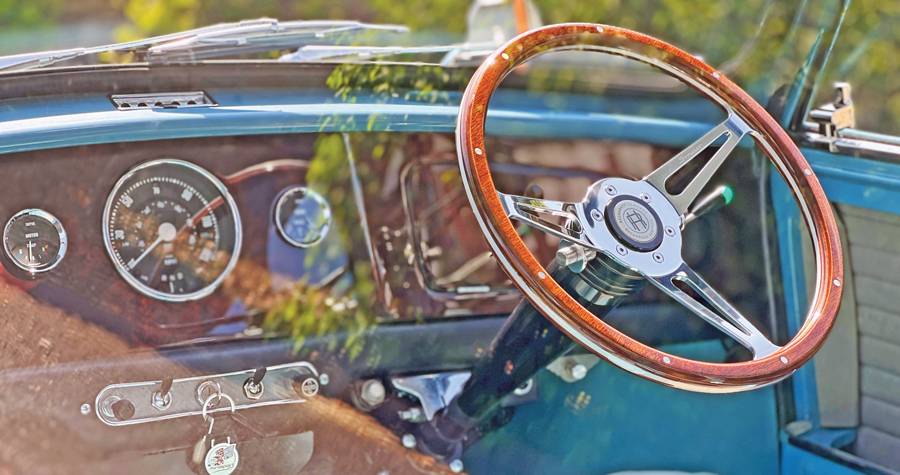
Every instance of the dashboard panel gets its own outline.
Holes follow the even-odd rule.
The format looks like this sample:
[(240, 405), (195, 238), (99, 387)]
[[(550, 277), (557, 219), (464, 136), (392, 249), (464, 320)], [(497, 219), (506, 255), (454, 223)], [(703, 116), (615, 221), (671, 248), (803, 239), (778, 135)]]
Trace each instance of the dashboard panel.
[[(9, 255), (3, 256), (4, 279), (24, 289), (54, 311), (63, 310), (116, 333), (132, 346), (165, 346), (217, 339), (289, 336), (301, 343), (305, 335), (344, 331), (357, 335), (376, 325), (443, 318), (509, 314), (519, 301), (519, 294), (495, 264), (463, 194), (451, 135), (434, 133), (326, 133), (190, 139), (95, 145), (7, 155), (0, 163), (0, 175), (12, 186), (0, 188), (0, 219), (7, 220), (23, 210), (36, 209), (51, 214), (65, 230), (65, 256), (46, 272), (24, 272)], [(666, 159), (672, 152), (646, 145), (588, 141), (523, 141), (494, 138), (497, 187), (512, 194), (545, 193), (559, 199), (578, 201), (574, 191), (601, 177), (641, 173)], [(558, 241), (521, 228), (525, 241), (543, 261), (553, 261)], [(662, 302), (666, 299), (649, 289), (640, 296), (641, 302)], [(560, 153), (573, 157), (565, 169), (557, 167)], [(699, 231), (695, 248), (702, 250), (710, 245)]]

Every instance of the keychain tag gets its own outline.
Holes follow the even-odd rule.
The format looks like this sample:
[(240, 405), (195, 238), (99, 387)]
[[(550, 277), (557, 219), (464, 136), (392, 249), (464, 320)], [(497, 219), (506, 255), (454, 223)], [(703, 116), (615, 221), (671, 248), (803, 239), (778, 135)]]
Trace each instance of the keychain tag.
[(232, 444), (229, 437), (226, 443), (214, 444), (206, 454), (205, 463), (205, 467), (209, 475), (229, 475), (236, 469), (239, 462), (239, 455), (236, 448), (236, 444)]

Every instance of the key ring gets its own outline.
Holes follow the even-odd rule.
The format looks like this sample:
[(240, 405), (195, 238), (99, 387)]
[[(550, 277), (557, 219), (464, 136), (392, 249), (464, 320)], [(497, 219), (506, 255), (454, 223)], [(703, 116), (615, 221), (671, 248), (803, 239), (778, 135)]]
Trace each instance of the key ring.
[(204, 402), (202, 413), (203, 418), (205, 422), (208, 421), (209, 417), (208, 413), (209, 405), (212, 402), (213, 398), (219, 397), (220, 398), (224, 398), (228, 400), (230, 404), (232, 413), (236, 413), (236, 408), (234, 400), (226, 393), (217, 393), (209, 396)]

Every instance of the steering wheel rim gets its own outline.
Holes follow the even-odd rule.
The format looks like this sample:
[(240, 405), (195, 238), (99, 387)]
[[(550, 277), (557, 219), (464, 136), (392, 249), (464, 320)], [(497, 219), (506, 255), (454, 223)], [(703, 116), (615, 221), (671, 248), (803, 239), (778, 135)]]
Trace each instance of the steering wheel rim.
[[(560, 329), (596, 355), (629, 372), (663, 385), (699, 392), (728, 393), (748, 390), (781, 381), (807, 362), (823, 344), (837, 316), (842, 293), (843, 265), (839, 236), (830, 204), (809, 164), (777, 122), (746, 93), (720, 73), (698, 59), (666, 43), (634, 31), (600, 24), (564, 24), (547, 26), (524, 33), (504, 45), (488, 56), (471, 80), (462, 99), (456, 132), (459, 163), (466, 192), (483, 232), (500, 265), (528, 300)], [(699, 174), (714, 172), (743, 135), (750, 135), (775, 165), (793, 193), (809, 230), (816, 259), (816, 290), (804, 325), (790, 342), (782, 347), (763, 348), (752, 361), (726, 364), (701, 362), (668, 354), (642, 344), (602, 322), (568, 294), (526, 248), (510, 218), (528, 222), (533, 213), (577, 217), (584, 227), (580, 236), (570, 230), (541, 229), (580, 244), (587, 245), (636, 270), (672, 296), (676, 291), (665, 287), (677, 280), (703, 282), (696, 274), (678, 274), (681, 268), (661, 276), (649, 275), (608, 248), (602, 249), (597, 241), (602, 241), (599, 220), (595, 228), (589, 215), (601, 205), (602, 190), (590, 189), (595, 199), (576, 204), (523, 199), (498, 193), (491, 177), (484, 140), (485, 124), (489, 100), (503, 78), (519, 65), (539, 55), (562, 50), (587, 50), (628, 57), (648, 64), (678, 78), (727, 110), (729, 119), (640, 182), (618, 179), (623, 183), (645, 183), (626, 194), (632, 198), (645, 193), (650, 200), (667, 199), (673, 213), (683, 212), (705, 183), (694, 189), (693, 181), (680, 195), (669, 194), (664, 181), (721, 136), (727, 136), (724, 155), (717, 152)], [(647, 205), (655, 212), (668, 233), (672, 215), (664, 205)], [(630, 256), (641, 256), (645, 262), (657, 253), (631, 247), (625, 251)], [(739, 330), (749, 332), (739, 321), (726, 321)], [(663, 236), (662, 242), (675, 241), (677, 236)], [(713, 298), (729, 305), (711, 289)], [(684, 265), (678, 240), (678, 260)], [(621, 47), (628, 41), (636, 50)], [(615, 208), (603, 208), (607, 217)], [(622, 233), (613, 236), (621, 241)], [(701, 315), (713, 324), (708, 315)]]

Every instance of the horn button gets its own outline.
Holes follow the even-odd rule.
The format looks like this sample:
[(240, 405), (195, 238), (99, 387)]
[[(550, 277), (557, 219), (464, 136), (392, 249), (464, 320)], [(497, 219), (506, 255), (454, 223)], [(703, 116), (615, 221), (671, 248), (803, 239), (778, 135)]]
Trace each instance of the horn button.
[(661, 245), (663, 237), (663, 228), (662, 223), (657, 213), (640, 199), (625, 195), (621, 195), (609, 200), (604, 213), (606, 223), (612, 234), (620, 243), (633, 250), (644, 252), (649, 252), (655, 250)]

